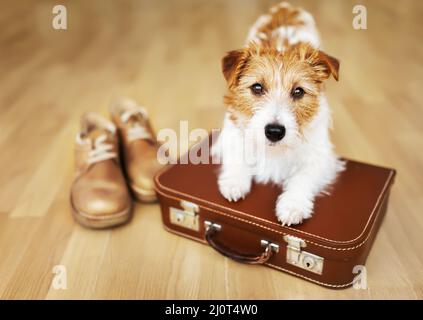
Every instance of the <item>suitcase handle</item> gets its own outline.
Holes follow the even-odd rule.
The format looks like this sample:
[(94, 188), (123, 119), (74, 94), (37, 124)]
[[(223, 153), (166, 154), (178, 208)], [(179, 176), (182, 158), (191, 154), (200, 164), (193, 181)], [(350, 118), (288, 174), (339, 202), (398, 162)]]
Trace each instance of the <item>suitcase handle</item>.
[(205, 233), (205, 239), (211, 247), (221, 254), (238, 262), (249, 264), (263, 264), (267, 262), (273, 255), (275, 251), (272, 246), (273, 244), (269, 242), (265, 241), (261, 242), (264, 248), (263, 252), (257, 255), (249, 254), (245, 254), (237, 252), (216, 241), (214, 238), (219, 232), (222, 228), (219, 224), (208, 222), (210, 221), (205, 221), (206, 230)]

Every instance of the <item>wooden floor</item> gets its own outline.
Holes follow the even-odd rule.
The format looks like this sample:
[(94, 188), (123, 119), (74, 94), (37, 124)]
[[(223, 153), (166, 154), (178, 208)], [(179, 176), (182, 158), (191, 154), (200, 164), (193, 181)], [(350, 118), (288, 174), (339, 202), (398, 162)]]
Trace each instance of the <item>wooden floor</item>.
[[(368, 30), (352, 29), (352, 8), (356, 1), (296, 1), (315, 14), (326, 51), (341, 59), (340, 82), (329, 81), (328, 94), (334, 117), (333, 137), (338, 153), (347, 157), (396, 168), (398, 173), (391, 197), (389, 210), (367, 262), (368, 290), (349, 289), (338, 291), (326, 289), (271, 269), (238, 264), (219, 255), (206, 246), (170, 234), (162, 229), (159, 206), (137, 204), (133, 221), (125, 227), (104, 231), (93, 231), (82, 228), (73, 221), (69, 204), (69, 190), (73, 177), (73, 145), (80, 115), (88, 109), (106, 114), (109, 101), (118, 96), (130, 96), (147, 106), (156, 129), (171, 128), (179, 130), (179, 120), (188, 120), (190, 128), (212, 129), (220, 126), (224, 110), (222, 99), (225, 84), (220, 71), (220, 59), (227, 50), (239, 48), (255, 18), (274, 2), (257, 0), (82, 1), (60, 1), (68, 9), (68, 30), (52, 30), (52, 8), (57, 1), (0, 1), (0, 297), (6, 299), (47, 299), (182, 298), (195, 299), (222, 298), (273, 299), (344, 298), (363, 299), (423, 298), (423, 96), (422, 92), (423, 62), (423, 1), (382, 0), (359, 1), (367, 7)], [(59, 290), (52, 287), (53, 267), (61, 264), (67, 269), (67, 290)]]

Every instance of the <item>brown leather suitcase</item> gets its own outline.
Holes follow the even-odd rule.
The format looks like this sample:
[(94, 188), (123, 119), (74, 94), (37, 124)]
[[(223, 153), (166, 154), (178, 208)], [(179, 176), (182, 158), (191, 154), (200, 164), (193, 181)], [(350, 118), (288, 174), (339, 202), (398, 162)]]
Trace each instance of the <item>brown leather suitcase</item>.
[(218, 165), (210, 164), (177, 164), (167, 167), (156, 175), (155, 181), (161, 207), (163, 224), (167, 230), (177, 234), (209, 245), (221, 254), (240, 262), (255, 264), (262, 264), (330, 288), (344, 288), (352, 285), (356, 272), (353, 267), (364, 265), (377, 232), (387, 209), (390, 189), (394, 180), (395, 170), (362, 163), (346, 159), (346, 170), (340, 174), (333, 186), (330, 195), (322, 195), (316, 198), (313, 217), (298, 225), (289, 227), (283, 226), (277, 221), (274, 210), (277, 197), (282, 191), (278, 186), (254, 184), (251, 191), (244, 200), (234, 203), (229, 202), (219, 193), (217, 182)]

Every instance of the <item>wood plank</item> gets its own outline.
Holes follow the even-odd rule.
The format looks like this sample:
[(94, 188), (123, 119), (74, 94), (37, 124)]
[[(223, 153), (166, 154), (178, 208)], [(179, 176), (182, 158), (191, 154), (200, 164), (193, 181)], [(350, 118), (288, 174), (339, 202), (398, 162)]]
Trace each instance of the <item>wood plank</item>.
[[(107, 116), (107, 106), (115, 97), (128, 96), (146, 105), (155, 129), (172, 128), (178, 132), (180, 120), (188, 120), (190, 129), (199, 128), (210, 130), (221, 126), (224, 109), (222, 101), (225, 85), (220, 69), (220, 60), (226, 51), (241, 47), (249, 27), (274, 1), (248, 0), (213, 1), (175, 0), (160, 2), (129, 0), (115, 2), (72, 0), (62, 0), (69, 12), (68, 31), (51, 29), (52, 2), (23, 0), (0, 2), (0, 107), (0, 185), (0, 298), (75, 299), (79, 298), (176, 299), (305, 299), (312, 298), (335, 299), (423, 299), (423, 214), (423, 153), (423, 114), (421, 89), (423, 44), (422, 1), (362, 0), (368, 11), (368, 30), (354, 30), (351, 25), (355, 1), (313, 0), (294, 1), (314, 13), (326, 52), (341, 59), (340, 81), (327, 83), (328, 99), (333, 110), (334, 128), (332, 135), (337, 151), (343, 156), (396, 168), (398, 172), (391, 196), (388, 212), (367, 262), (368, 290), (329, 290), (272, 269), (241, 265), (218, 255), (211, 248), (167, 232), (162, 228), (159, 205), (136, 204), (131, 224), (113, 230), (95, 231), (77, 226), (70, 215), (69, 192), (73, 177), (73, 146), (80, 116), (87, 111), (97, 111)], [(67, 271), (67, 290), (57, 290), (52, 287), (54, 265), (64, 265)]]

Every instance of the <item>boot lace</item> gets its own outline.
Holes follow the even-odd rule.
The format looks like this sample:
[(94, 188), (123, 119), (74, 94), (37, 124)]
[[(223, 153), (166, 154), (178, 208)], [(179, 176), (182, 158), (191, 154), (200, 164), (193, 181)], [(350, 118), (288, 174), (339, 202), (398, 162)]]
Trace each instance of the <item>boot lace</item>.
[(107, 136), (102, 134), (102, 135), (98, 136), (94, 141), (93, 146), (88, 155), (87, 164), (91, 164), (118, 157), (117, 156), (117, 153), (113, 151), (114, 147), (111, 143), (107, 142)]

